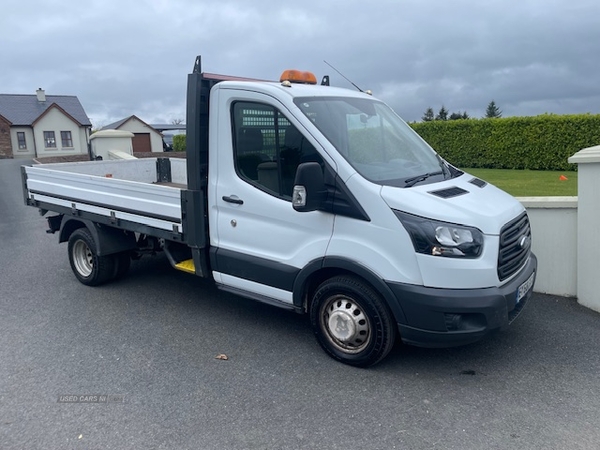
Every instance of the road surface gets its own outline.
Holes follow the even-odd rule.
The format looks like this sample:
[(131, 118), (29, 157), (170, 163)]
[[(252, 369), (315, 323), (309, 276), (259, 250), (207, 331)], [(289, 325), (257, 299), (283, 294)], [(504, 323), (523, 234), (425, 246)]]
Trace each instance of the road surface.
[[(94, 289), (78, 283), (70, 270), (65, 244), (58, 245), (56, 236), (45, 234), (45, 221), (34, 208), (23, 205), (19, 166), (23, 161), (0, 159), (0, 449), (450, 449), (600, 449), (600, 315), (578, 305), (575, 300), (537, 294), (510, 329), (482, 342), (462, 348), (434, 350), (397, 346), (386, 360), (371, 369), (356, 369), (333, 361), (319, 348), (305, 317), (220, 292), (200, 279), (172, 269), (164, 257), (135, 261), (126, 279)], [(228, 360), (214, 358), (224, 353)]]

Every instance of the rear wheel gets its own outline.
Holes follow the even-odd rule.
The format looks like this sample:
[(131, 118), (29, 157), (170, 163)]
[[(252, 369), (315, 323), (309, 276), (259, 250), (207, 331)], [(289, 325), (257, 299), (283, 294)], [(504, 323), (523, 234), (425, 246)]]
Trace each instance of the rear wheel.
[(317, 289), (314, 295), (310, 310), (311, 322), (318, 341), (324, 350), (335, 359), (350, 365), (364, 367), (375, 364), (385, 357), (393, 347), (396, 337), (396, 328), (393, 317), (386, 304), (374, 290), (360, 279), (350, 276), (343, 275), (334, 277), (322, 283)]
[(95, 286), (103, 283), (113, 278), (115, 271), (115, 259), (114, 255), (100, 256), (97, 255), (96, 244), (91, 234), (87, 228), (79, 228), (73, 232), (69, 238), (68, 245), (69, 259), (72, 270), (79, 281), (84, 284), (90, 286)]

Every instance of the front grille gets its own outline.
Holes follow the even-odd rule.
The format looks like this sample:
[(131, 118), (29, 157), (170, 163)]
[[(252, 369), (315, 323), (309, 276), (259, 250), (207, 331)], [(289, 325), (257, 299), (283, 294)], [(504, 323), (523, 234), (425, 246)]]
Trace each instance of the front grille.
[(498, 260), (498, 276), (500, 281), (507, 279), (519, 270), (526, 261), (529, 256), (531, 248), (531, 230), (527, 214), (524, 212), (522, 215), (505, 225), (502, 229), (500, 235), (500, 244)]

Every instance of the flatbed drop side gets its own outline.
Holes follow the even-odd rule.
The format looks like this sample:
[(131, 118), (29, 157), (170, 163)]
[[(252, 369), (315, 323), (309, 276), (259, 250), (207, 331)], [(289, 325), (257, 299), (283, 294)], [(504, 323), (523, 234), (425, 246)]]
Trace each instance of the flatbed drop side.
[(126, 275), (132, 258), (164, 251), (174, 268), (213, 280), (221, 289), (301, 313), (308, 313), (320, 346), (332, 357), (350, 365), (369, 366), (387, 356), (398, 335), (405, 343), (423, 346), (450, 346), (470, 343), (507, 326), (520, 314), (531, 295), (538, 261), (531, 251), (531, 232), (526, 211), (513, 197), (445, 162), (384, 104), (363, 93), (318, 84), (310, 72), (286, 71), (278, 83), (201, 73), (199, 56), (188, 80), (187, 157), (54, 164), (22, 167), (25, 203), (48, 214), (49, 233), (59, 233), (59, 242), (68, 242), (69, 261), (76, 277), (86, 285), (98, 285)]

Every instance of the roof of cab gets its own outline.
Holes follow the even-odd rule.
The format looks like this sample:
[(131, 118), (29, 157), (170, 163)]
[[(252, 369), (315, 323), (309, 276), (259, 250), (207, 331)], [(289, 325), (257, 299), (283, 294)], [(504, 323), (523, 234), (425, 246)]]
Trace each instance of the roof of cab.
[(214, 88), (225, 89), (234, 89), (247, 90), (250, 88), (254, 91), (277, 96), (284, 93), (293, 98), (298, 97), (342, 97), (365, 98), (374, 98), (370, 95), (356, 90), (337, 87), (310, 84), (292, 83), (286, 86), (279, 82), (255, 81), (257, 80), (242, 81), (238, 79), (219, 82)]

